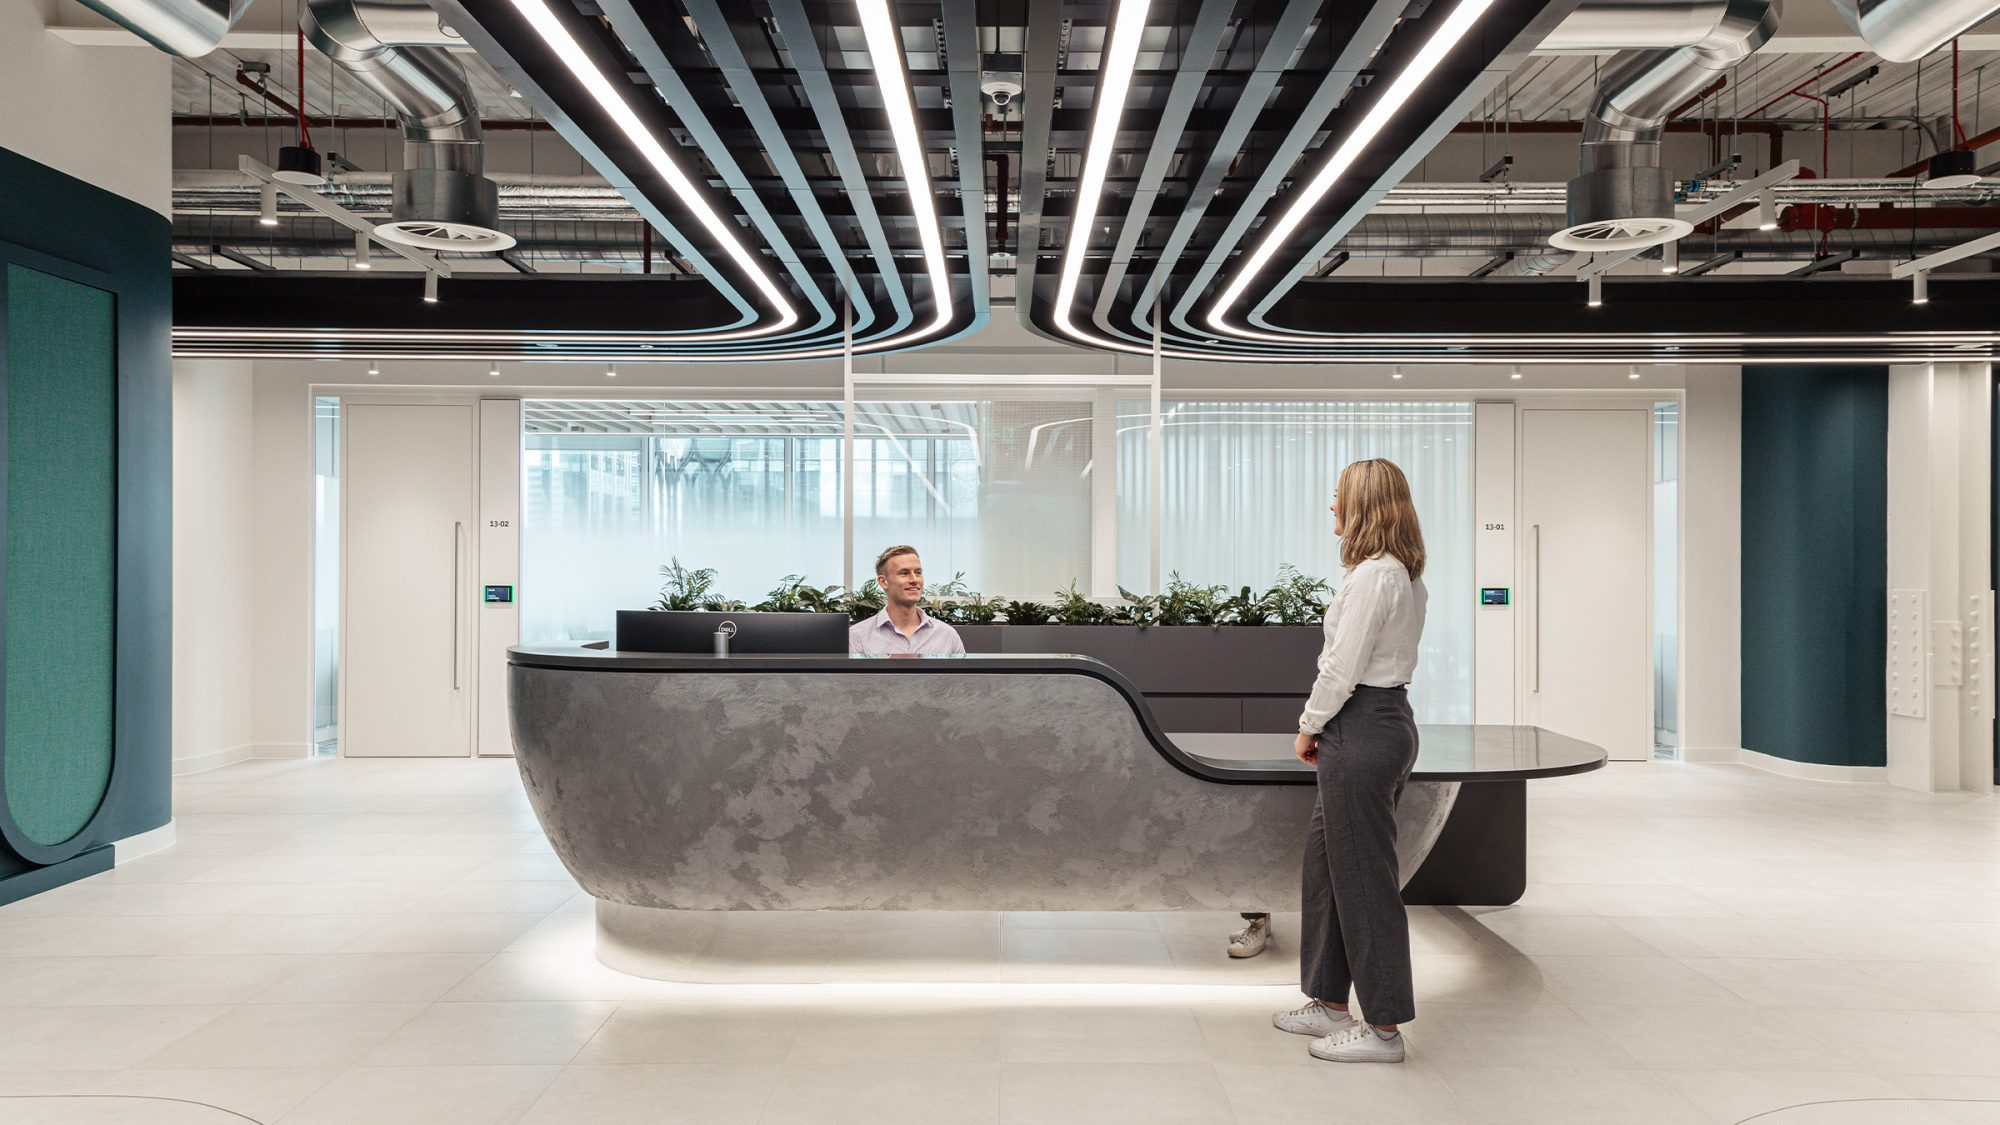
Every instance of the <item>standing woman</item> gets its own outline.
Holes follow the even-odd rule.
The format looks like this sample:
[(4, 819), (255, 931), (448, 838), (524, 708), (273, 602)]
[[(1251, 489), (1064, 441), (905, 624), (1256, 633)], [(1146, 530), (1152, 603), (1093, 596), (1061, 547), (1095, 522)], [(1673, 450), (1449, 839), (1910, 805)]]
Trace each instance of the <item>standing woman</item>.
[[(1302, 887), (1302, 990), (1310, 1000), (1304, 1007), (1273, 1016), (1279, 1030), (1317, 1037), (1308, 1049), (1317, 1058), (1342, 1062), (1402, 1062), (1406, 1052), (1398, 1027), (1415, 1016), (1407, 917), (1401, 898), (1394, 813), (1417, 756), (1417, 731), (1405, 689), (1415, 670), (1428, 595), (1420, 579), (1426, 561), (1419, 522), (1405, 474), (1387, 459), (1351, 463), (1340, 475), (1332, 508), (1346, 578), (1326, 612), (1317, 679), (1299, 722), (1294, 754), (1317, 767), (1317, 798), (1305, 847)], [(1368, 1023), (1359, 1023), (1347, 1012), (1351, 987)]]

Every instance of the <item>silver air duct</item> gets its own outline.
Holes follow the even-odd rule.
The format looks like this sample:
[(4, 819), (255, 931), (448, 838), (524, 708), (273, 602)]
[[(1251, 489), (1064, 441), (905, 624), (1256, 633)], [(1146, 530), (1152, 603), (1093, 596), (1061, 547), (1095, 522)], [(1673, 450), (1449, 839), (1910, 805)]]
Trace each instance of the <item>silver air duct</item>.
[(1668, 115), (1712, 83), (1719, 74), (1747, 59), (1776, 33), (1780, 0), (1722, 0), (1719, 18), (1700, 42), (1670, 50), (1625, 51), (1614, 58), (1604, 75), (1584, 125), (1579, 176), (1568, 184), (1568, 226), (1550, 238), (1553, 246), (1572, 251), (1611, 252), (1638, 249), (1671, 241), (1687, 234), (1692, 225), (1674, 217), (1672, 182), (1660, 164), (1660, 143)]
[(253, 0), (82, 0), (88, 7), (113, 20), (161, 50), (180, 57), (201, 57), (215, 50), (249, 7)]
[(1648, 49), (1670, 49), (1705, 40), (1724, 15), (1724, 5), (1716, 0), (1583, 0), (1537, 48), (1546, 52), (1596, 52), (1612, 47), (1631, 50)]
[(1916, 62), (2000, 10), (1995, 0), (1832, 0), (1833, 5), (1876, 54), (1895, 62)]
[(404, 125), (404, 167), (392, 177), (392, 219), (374, 230), (383, 239), (431, 250), (492, 253), (512, 247), (515, 240), (498, 229), (498, 188), (483, 175), (483, 141), (476, 100), (464, 71), (444, 48), (463, 41), (427, 4), (410, 0), (310, 0), (300, 22), (308, 40), (394, 108)]

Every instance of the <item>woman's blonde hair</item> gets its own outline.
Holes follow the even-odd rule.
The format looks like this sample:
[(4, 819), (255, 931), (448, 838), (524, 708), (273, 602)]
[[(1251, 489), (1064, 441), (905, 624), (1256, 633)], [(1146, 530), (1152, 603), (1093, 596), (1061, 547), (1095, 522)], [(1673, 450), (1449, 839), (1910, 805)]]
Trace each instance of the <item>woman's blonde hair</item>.
[(1345, 533), (1341, 536), (1341, 564), (1350, 569), (1367, 559), (1386, 554), (1405, 565), (1412, 581), (1421, 577), (1425, 564), (1425, 552), (1420, 524), (1406, 477), (1395, 464), (1385, 459), (1378, 458), (1351, 463), (1339, 474), (1337, 497)]

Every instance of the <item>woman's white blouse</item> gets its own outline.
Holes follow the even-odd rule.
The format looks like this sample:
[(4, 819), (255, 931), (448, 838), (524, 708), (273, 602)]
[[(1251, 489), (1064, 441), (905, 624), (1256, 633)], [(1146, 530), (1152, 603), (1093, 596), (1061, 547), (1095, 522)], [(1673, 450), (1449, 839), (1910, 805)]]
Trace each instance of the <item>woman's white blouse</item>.
[(1394, 687), (1408, 683), (1415, 672), (1428, 595), (1420, 579), (1412, 581), (1405, 567), (1392, 556), (1377, 556), (1354, 566), (1328, 607), (1323, 620), (1324, 641), (1313, 689), (1299, 720), (1299, 732), (1318, 733), (1330, 722), (1359, 686)]

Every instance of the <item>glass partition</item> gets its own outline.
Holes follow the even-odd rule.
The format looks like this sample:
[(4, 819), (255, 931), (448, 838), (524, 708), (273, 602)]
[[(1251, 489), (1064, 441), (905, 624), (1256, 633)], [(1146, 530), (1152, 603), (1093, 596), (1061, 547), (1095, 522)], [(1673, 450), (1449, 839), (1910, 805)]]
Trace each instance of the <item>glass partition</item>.
[[(1408, 476), (1426, 537), (1429, 610), (1412, 701), (1421, 722), (1469, 723), (1472, 715), (1472, 405), (1468, 403), (1171, 401), (1163, 404), (1163, 493), (1160, 504), (1161, 571), (1198, 585), (1269, 587), (1283, 564), (1339, 584), (1341, 572), (1329, 506), (1339, 470), (1352, 461), (1381, 456), (1397, 463)], [(1118, 410), (1119, 479), (1141, 485), (1119, 491), (1119, 582), (1136, 589), (1148, 582), (1150, 498), (1146, 491), (1149, 430), (1147, 403), (1125, 401)]]

